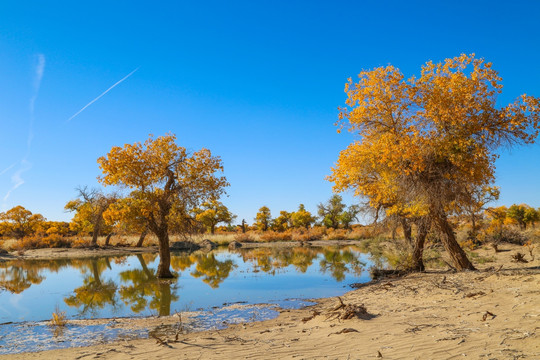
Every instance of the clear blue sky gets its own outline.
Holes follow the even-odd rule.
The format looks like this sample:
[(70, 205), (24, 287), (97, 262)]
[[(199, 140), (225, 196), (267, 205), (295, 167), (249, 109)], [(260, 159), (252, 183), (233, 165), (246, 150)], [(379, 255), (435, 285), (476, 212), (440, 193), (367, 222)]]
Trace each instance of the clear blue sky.
[[(408, 75), (418, 74), (421, 64), (471, 52), (492, 62), (503, 78), (504, 89), (499, 103), (505, 104), (524, 92), (540, 97), (540, 1), (425, 1), (236, 1), (196, 2), (164, 1), (20, 1), (1, 1), (0, 5), (0, 200), (3, 211), (19, 204), (52, 220), (68, 220), (72, 216), (63, 212), (63, 205), (74, 196), (77, 185), (97, 186), (98, 167), (95, 160), (109, 151), (112, 146), (146, 140), (149, 134), (177, 133), (180, 144), (194, 151), (205, 146), (224, 159), (225, 174), (231, 184), (224, 202), (234, 212), (251, 223), (259, 206), (268, 205), (275, 216), (281, 210), (294, 211), (300, 202), (316, 213), (316, 204), (331, 197), (331, 184), (324, 180), (340, 151), (353, 140), (350, 134), (336, 134), (337, 107), (345, 103), (344, 84), (347, 78), (356, 76), (361, 70), (392, 64)], [(497, 163), (497, 184), (502, 188), (500, 204), (525, 203), (540, 207), (540, 145), (505, 151)], [(133, 74), (68, 122), (75, 113), (138, 67)], [(345, 196), (347, 204), (355, 199)]]

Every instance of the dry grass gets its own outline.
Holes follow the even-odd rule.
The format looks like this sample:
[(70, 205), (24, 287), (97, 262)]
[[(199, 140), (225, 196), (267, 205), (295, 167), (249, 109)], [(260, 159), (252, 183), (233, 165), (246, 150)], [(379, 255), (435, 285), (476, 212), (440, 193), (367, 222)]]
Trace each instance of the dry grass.
[(66, 325), (67, 323), (66, 311), (60, 311), (59, 307), (57, 306), (55, 310), (56, 311), (52, 313), (52, 319), (51, 317), (50, 325), (56, 327), (62, 327)]

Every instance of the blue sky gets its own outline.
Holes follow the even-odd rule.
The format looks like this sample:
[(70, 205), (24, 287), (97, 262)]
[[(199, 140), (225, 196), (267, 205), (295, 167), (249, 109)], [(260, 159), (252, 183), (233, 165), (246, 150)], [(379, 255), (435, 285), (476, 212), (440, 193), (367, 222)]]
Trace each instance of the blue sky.
[[(97, 186), (98, 167), (95, 160), (109, 151), (112, 146), (144, 140), (151, 134), (176, 133), (180, 144), (193, 151), (205, 147), (223, 158), (225, 173), (231, 185), (223, 201), (235, 214), (251, 223), (258, 208), (266, 204), (276, 216), (280, 210), (294, 211), (301, 202), (311, 211), (332, 195), (331, 184), (324, 180), (337, 156), (353, 139), (350, 134), (336, 134), (337, 107), (345, 104), (344, 83), (362, 70), (392, 64), (400, 68), (407, 76), (419, 73), (420, 66), (428, 60), (438, 61), (472, 51), (492, 63), (503, 78), (504, 89), (499, 103), (506, 104), (522, 93), (540, 96), (540, 1), (525, 1), (438, 2), (394, 1), (218, 1), (214, 2), (146, 1), (21, 1), (0, 3), (0, 200), (3, 211), (19, 204), (52, 220), (70, 220), (62, 208), (75, 194), (74, 188), (81, 185)], [(502, 188), (499, 204), (525, 203), (540, 207), (539, 167), (540, 145), (504, 150), (497, 164), (497, 184)], [(136, 72), (68, 122), (83, 107), (138, 67)], [(347, 204), (356, 201), (346, 194)]]

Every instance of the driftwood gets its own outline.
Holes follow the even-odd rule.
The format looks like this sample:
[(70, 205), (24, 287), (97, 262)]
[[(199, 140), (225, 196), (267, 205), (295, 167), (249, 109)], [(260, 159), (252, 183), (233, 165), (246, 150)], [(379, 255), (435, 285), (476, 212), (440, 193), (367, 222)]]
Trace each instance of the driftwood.
[(346, 320), (354, 318), (368, 319), (372, 317), (367, 311), (364, 305), (349, 304), (345, 304), (340, 297), (337, 297), (339, 304), (328, 313), (327, 319), (333, 319)]
[(514, 262), (523, 263), (528, 263), (528, 261), (524, 258), (524, 254), (517, 252), (516, 254), (512, 255), (512, 258)]

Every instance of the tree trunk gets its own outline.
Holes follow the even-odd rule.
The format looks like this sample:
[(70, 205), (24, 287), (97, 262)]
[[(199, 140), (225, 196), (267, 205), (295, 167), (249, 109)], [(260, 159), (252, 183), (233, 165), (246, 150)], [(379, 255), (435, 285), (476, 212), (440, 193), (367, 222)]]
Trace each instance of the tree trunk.
[(170, 314), (170, 307), (172, 298), (171, 293), (171, 286), (169, 283), (164, 281), (160, 281), (159, 284), (159, 290), (161, 297), (159, 304), (159, 316), (169, 316)]
[(438, 214), (436, 217), (436, 223), (443, 235), (442, 238), (442, 243), (450, 258), (454, 267), (459, 271), (468, 270), (476, 270), (475, 268), (469, 260), (466, 254), (457, 242), (452, 228), (448, 222), (446, 214)]
[(170, 255), (169, 238), (167, 229), (160, 231), (156, 234), (158, 238), (159, 244), (159, 253), (160, 259), (157, 272), (157, 278), (173, 278), (174, 276), (170, 270)]
[(148, 228), (145, 228), (141, 234), (136, 245), (136, 247), (142, 247), (143, 243), (144, 240), (148, 232)]
[(471, 215), (472, 229), (473, 234), (476, 236), (476, 217), (474, 211)]
[(97, 246), (97, 241), (101, 228), (101, 219), (99, 219), (96, 223), (94, 227), (92, 239), (91, 244), (93, 246)]
[(106, 247), (109, 246), (110, 238), (111, 238), (113, 234), (111, 233), (109, 234), (108, 234), (105, 241), (105, 245)]
[(210, 226), (210, 228), (212, 236), (215, 232), (215, 226), (217, 225), (213, 224)]
[(400, 220), (403, 230), (404, 236), (407, 242), (408, 243), (412, 245), (413, 244), (412, 239), (412, 230), (410, 222), (405, 218), (401, 218)]
[(415, 241), (413, 247), (413, 270), (422, 272), (426, 270), (423, 262), (423, 253), (425, 242), (429, 229), (429, 224), (426, 223), (426, 221), (421, 221), (417, 226), (417, 233)]

